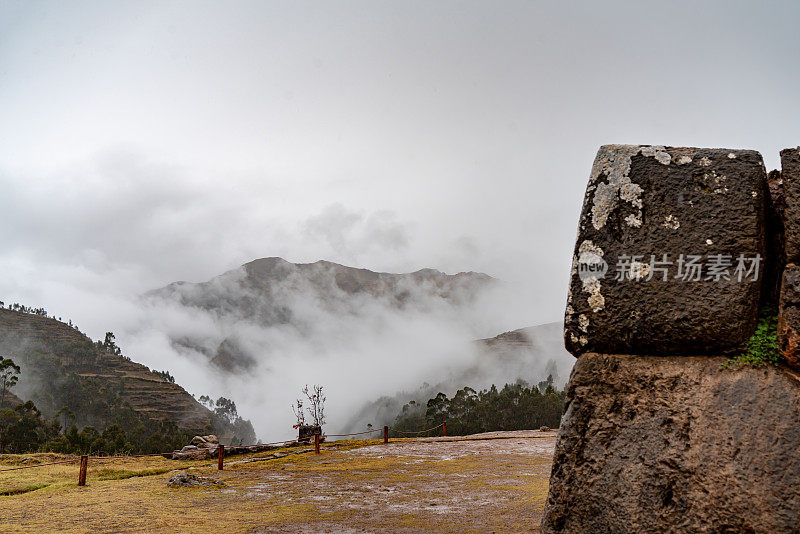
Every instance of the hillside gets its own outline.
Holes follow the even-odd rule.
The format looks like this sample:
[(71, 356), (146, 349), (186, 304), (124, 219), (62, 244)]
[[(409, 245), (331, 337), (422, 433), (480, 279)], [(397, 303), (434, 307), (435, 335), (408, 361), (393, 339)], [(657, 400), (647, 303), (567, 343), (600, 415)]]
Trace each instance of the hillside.
[(553, 375), (554, 383), (560, 388), (566, 381), (569, 370), (574, 362), (563, 346), (563, 323), (553, 322), (505, 332), (491, 338), (481, 339), (476, 341), (488, 365), (498, 365), (507, 372), (511, 371), (519, 377), (531, 380), (535, 378), (545, 379), (549, 375)]
[(476, 352), (474, 361), (465, 357), (462, 369), (454, 369), (448, 377), (431, 377), (415, 391), (400, 391), (391, 396), (381, 397), (364, 405), (346, 425), (350, 432), (362, 428), (368, 423), (378, 426), (394, 424), (404, 405), (412, 401), (422, 406), (441, 391), (451, 396), (459, 389), (468, 386), (477, 389), (486, 388), (495, 385), (512, 384), (520, 380), (534, 385), (552, 375), (554, 385), (558, 390), (563, 387), (573, 360), (564, 348), (562, 339), (563, 323), (555, 322), (505, 332), (494, 337), (473, 341)]
[(343, 317), (352, 317), (374, 309), (428, 313), (435, 310), (464, 308), (473, 303), (482, 291), (497, 281), (483, 273), (467, 272), (450, 275), (429, 268), (403, 274), (376, 272), (323, 261), (298, 265), (276, 257), (255, 260), (203, 283), (176, 282), (144, 294), (144, 299), (155, 307), (175, 306), (190, 309), (202, 310), (216, 322), (227, 325), (219, 335), (203, 334), (172, 335), (172, 342), (178, 348), (203, 354), (219, 369), (230, 372), (248, 371), (255, 367), (261, 358), (269, 358), (269, 350), (252, 350), (253, 339), (239, 330), (244, 322), (259, 327), (288, 326), (300, 336), (311, 336), (321, 324)]
[[(51, 318), (0, 308), (0, 354), (13, 359), (22, 369), (20, 380), (14, 391), (20, 398), (33, 400), (46, 417), (51, 417), (63, 406), (68, 405), (77, 413), (77, 424), (92, 424), (102, 428), (104, 420), (113, 409), (88, 406), (85, 413), (76, 408), (76, 403), (92, 404), (106, 401), (129, 405), (136, 412), (150, 419), (174, 421), (182, 429), (192, 432), (216, 431), (226, 435), (231, 432), (215, 414), (199, 403), (179, 385), (170, 382), (141, 365), (119, 354), (101, 349), (86, 336), (68, 325)], [(81, 398), (86, 391), (94, 393), (93, 398)]]

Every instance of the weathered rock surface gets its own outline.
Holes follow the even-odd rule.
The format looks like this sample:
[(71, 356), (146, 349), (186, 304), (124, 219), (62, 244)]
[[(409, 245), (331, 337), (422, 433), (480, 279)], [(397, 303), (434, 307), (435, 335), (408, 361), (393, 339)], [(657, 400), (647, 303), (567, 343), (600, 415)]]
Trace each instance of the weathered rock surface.
[(219, 443), (218, 437), (212, 434), (211, 435), (201, 436), (194, 436), (190, 442), (192, 446), (193, 445), (199, 448), (216, 448)]
[(776, 368), (720, 370), (724, 357), (673, 357), (584, 354), (576, 362), (568, 388), (565, 412), (559, 433), (542, 529), (543, 533), (713, 532), (717, 533), (752, 532), (777, 533), (799, 532), (800, 516), (800, 381), (792, 372)]
[(216, 478), (198, 476), (191, 473), (184, 472), (175, 475), (170, 478), (167, 484), (170, 487), (182, 487), (205, 486), (226, 486), (228, 485)]
[[(607, 145), (599, 150), (593, 166), (580, 219), (565, 322), (565, 347), (575, 355), (590, 352), (645, 354), (717, 354), (738, 349), (750, 336), (757, 321), (765, 248), (766, 174), (760, 154), (756, 151), (645, 146)], [(608, 272), (601, 272), (604, 263)]]
[(780, 153), (782, 168), (781, 176), (784, 188), (786, 205), (784, 215), (787, 263), (800, 263), (800, 147), (783, 149)]
[(165, 457), (178, 460), (208, 460), (217, 457), (218, 448), (200, 448), (191, 445), (183, 447), (180, 451), (175, 451), (170, 454), (166, 454)]
[(780, 304), (778, 316), (778, 340), (781, 352), (786, 359), (788, 364), (794, 368), (800, 368), (800, 266), (793, 264), (789, 264), (784, 268), (780, 294)]

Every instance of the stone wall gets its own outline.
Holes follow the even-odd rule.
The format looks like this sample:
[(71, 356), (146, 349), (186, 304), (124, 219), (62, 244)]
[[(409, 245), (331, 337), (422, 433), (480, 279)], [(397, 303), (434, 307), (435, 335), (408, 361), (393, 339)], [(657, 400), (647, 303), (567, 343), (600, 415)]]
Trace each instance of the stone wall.
[[(600, 147), (592, 169), (580, 218), (565, 317), (565, 345), (578, 359), (570, 379), (542, 527), (542, 532), (800, 532), (800, 378), (791, 367), (800, 368), (800, 148), (781, 151), (782, 169), (767, 176), (760, 153), (742, 150), (610, 145)], [(726, 358), (741, 353), (754, 332), (761, 309), (778, 307), (778, 340), (788, 366), (723, 368)]]

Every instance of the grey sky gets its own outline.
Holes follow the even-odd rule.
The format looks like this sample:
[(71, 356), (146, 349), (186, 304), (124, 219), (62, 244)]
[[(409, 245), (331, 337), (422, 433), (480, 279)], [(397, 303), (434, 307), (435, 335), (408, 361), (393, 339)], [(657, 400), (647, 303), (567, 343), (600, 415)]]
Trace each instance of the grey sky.
[(38, 305), (78, 320), (94, 338), (103, 334), (109, 295), (130, 295), (180, 279), (202, 280), (257, 257), (278, 255), (295, 262), (323, 258), (377, 270), (404, 271), (431, 266), (448, 272), (479, 270), (520, 285), (532, 304), (509, 329), (559, 319), (563, 313), (569, 262), (583, 190), (596, 147), (607, 142), (757, 148), (774, 169), (779, 148), (800, 143), (800, 101), (797, 97), (800, 5), (794, 2), (367, 2), (16, 2), (0, 1), (0, 298)]

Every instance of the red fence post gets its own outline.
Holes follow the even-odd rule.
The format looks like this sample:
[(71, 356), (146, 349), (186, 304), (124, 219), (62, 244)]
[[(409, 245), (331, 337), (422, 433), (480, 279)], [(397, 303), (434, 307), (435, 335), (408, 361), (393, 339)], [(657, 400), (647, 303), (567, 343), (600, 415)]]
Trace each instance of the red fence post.
[(320, 455), (320, 434), (315, 432), (314, 437), (315, 453)]
[(218, 470), (223, 470), (224, 458), (224, 445), (220, 444), (218, 447)]
[(388, 443), (388, 426), (384, 426), (384, 430), (383, 435), (384, 439), (384, 443)]
[(447, 434), (446, 427), (446, 422), (443, 422), (443, 426), (442, 424), (443, 430), (443, 434), (446, 438)]
[(88, 463), (88, 455), (82, 455), (81, 457), (80, 464), (78, 482), (78, 486), (86, 486), (86, 479)]

